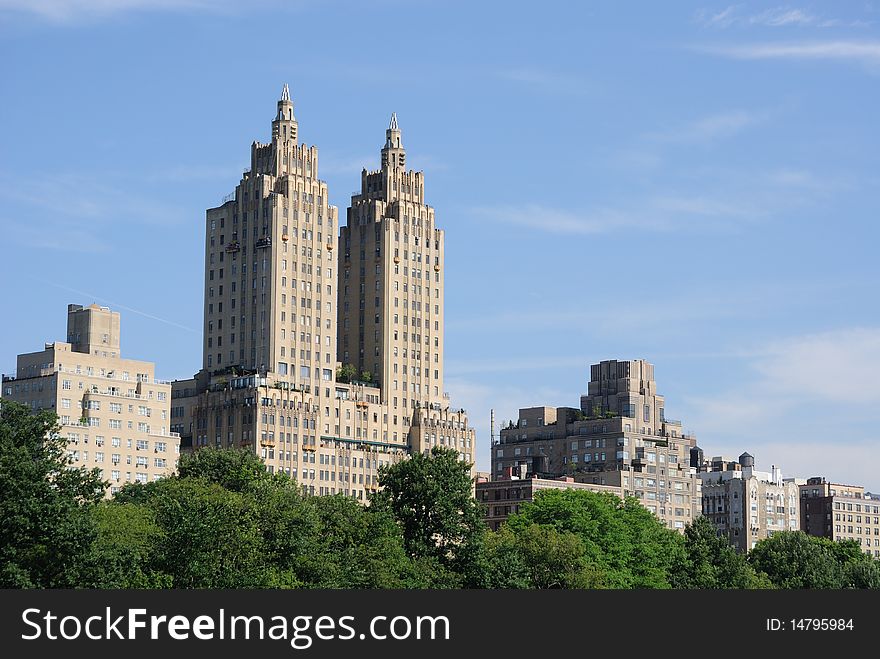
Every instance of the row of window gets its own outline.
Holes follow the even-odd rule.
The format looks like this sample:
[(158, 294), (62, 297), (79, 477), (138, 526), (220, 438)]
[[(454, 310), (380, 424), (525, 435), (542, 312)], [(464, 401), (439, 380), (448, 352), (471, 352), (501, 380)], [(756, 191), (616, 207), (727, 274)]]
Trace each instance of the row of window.
[[(127, 438), (125, 441), (126, 448), (130, 449), (134, 447), (137, 451), (148, 451), (150, 447), (150, 441), (141, 439), (137, 440)], [(69, 444), (79, 445), (81, 439), (79, 433), (71, 432), (67, 432), (67, 439)], [(167, 451), (167, 442), (163, 441), (155, 441), (154, 446), (155, 452), (163, 453)], [(117, 448), (121, 447), (123, 442), (122, 438), (118, 437), (112, 437), (110, 441), (111, 446)], [(95, 446), (101, 447), (105, 445), (105, 436), (95, 435), (94, 440)], [(90, 441), (89, 435), (85, 434), (82, 437), (82, 443), (87, 446)]]
[[(851, 526), (835, 525), (836, 532), (840, 533), (845, 532), (851, 534), (860, 535), (864, 533), (864, 535), (871, 535), (872, 531), (871, 527)], [(880, 529), (874, 527), (873, 534), (876, 535), (880, 535)]]
[[(89, 451), (85, 450), (81, 451), (74, 449), (68, 449), (67, 456), (76, 462), (89, 462)], [(165, 469), (168, 465), (168, 459), (154, 456), (152, 463), (154, 468), (160, 468)], [(150, 462), (146, 456), (136, 456), (134, 464), (140, 467), (148, 467)], [(102, 464), (105, 460), (105, 453), (101, 451), (95, 451), (93, 455), (94, 464)], [(115, 453), (110, 455), (110, 461), (114, 464), (121, 464), (123, 460), (121, 455)], [(125, 464), (129, 465), (133, 464), (131, 455), (125, 455)]]

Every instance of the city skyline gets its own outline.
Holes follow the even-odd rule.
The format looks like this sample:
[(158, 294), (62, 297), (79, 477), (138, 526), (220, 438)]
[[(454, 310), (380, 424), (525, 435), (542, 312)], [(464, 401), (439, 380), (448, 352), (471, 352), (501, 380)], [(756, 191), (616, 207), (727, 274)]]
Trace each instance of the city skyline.
[[(879, 401), (870, 384), (880, 361), (880, 317), (871, 295), (880, 274), (873, 261), (877, 136), (870, 116), (879, 56), (874, 9), (825, 5), (802, 9), (702, 3), (674, 10), (651, 8), (635, 18), (606, 8), (526, 19), (474, 7), (468, 21), (457, 20), (432, 4), (410, 9), (390, 1), (374, 12), (351, 5), (336, 13), (301, 4), (293, 12), (266, 1), (247, 17), (230, 5), (222, 13), (191, 5), (179, 11), (161, 3), (129, 3), (126, 11), (69, 16), (59, 3), (43, 2), (43, 14), (0, 4), (1, 53), (9, 67), (0, 174), (6, 270), (23, 275), (3, 282), (4, 302), (19, 309), (20, 323), (3, 329), (0, 371), (12, 372), (16, 353), (65, 334), (55, 311), (70, 302), (106, 304), (123, 313), (126, 355), (155, 362), (161, 379), (187, 378), (201, 361), (200, 247), (204, 208), (219, 203), (242, 174), (241, 144), (260, 139), (282, 82), (289, 82), (306, 143), (319, 145), (333, 205), (345, 209), (363, 167), (374, 169), (389, 115), (397, 111), (412, 167), (427, 172), (427, 193), (447, 232), (445, 387), (477, 427), (478, 469), (488, 467), (489, 407), (499, 420), (516, 419), (518, 407), (578, 405), (572, 391), (585, 392), (591, 362), (645, 358), (656, 365), (672, 416), (686, 419), (708, 455), (755, 451), (764, 463), (784, 464), (789, 476), (817, 476), (877, 489), (872, 469), (878, 438), (870, 413)], [(354, 47), (330, 50), (367, 24), (377, 28), (391, 15), (402, 33), (430, 20), (426, 48), (407, 38), (406, 57), (383, 73), (357, 61)], [(246, 57), (221, 51), (222, 36), (278, 13), (285, 19), (268, 28), (272, 64), (251, 72)], [(283, 23), (301, 21), (336, 31), (301, 35), (304, 65), (284, 63)], [(128, 268), (129, 277), (105, 276), (140, 254), (159, 270)], [(510, 29), (517, 45), (505, 46), (488, 31), (497, 21)], [(438, 57), (427, 52), (453, 33), (459, 46)], [(371, 91), (372, 76), (389, 79), (383, 94)], [(166, 51), (154, 50), (159, 33)]]

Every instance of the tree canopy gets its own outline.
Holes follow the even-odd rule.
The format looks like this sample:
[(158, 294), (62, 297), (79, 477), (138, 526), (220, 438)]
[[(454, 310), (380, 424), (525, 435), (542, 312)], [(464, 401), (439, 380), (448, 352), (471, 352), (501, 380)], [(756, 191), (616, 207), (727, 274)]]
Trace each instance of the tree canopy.
[(26, 406), (4, 401), (0, 410), (0, 518), (2, 525), (0, 536), (0, 586), (20, 588), (46, 587), (51, 588), (73, 587), (83, 582), (87, 565), (87, 556), (97, 533), (96, 523), (89, 513), (103, 494), (104, 486), (97, 470), (74, 468), (72, 459), (67, 455), (67, 440), (58, 435), (57, 418), (54, 413), (43, 411), (33, 414)]
[(400, 526), (406, 551), (411, 558), (435, 560), (440, 566), (463, 572), (481, 545), (486, 528), (482, 518), (482, 512), (473, 495), (473, 482), (470, 475), (471, 465), (460, 460), (458, 452), (453, 449), (435, 446), (428, 455), (417, 453), (408, 459), (380, 469), (379, 483), (382, 489), (371, 497), (371, 508), (390, 513)]
[(98, 471), (74, 468), (52, 412), (33, 413), (23, 406), (3, 401), (0, 414), (0, 586), (16, 588), (674, 588), (880, 588), (880, 562), (865, 554), (856, 542), (834, 542), (797, 532), (781, 532), (759, 542), (748, 555), (737, 553), (706, 518), (695, 519), (681, 534), (666, 528), (635, 499), (571, 489), (542, 491), (493, 533), (483, 524), (483, 509), (474, 498), (470, 469), (455, 450), (440, 447), (380, 469), (380, 489), (365, 506), (345, 495), (313, 496), (284, 474), (271, 474), (259, 457), (248, 451), (205, 449), (181, 456), (176, 474), (152, 483), (130, 483), (108, 500)]

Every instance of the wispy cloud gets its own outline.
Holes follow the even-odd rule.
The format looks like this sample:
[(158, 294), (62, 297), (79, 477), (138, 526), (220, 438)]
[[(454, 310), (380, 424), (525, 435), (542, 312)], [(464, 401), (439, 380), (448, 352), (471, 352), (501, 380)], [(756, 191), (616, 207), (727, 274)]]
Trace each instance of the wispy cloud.
[(579, 212), (535, 204), (517, 205), (482, 206), (473, 208), (469, 212), (488, 220), (556, 234), (581, 235), (596, 235), (630, 229), (639, 229), (657, 232), (670, 232), (686, 230), (715, 231), (727, 231), (735, 229), (744, 222), (748, 223), (765, 217), (770, 212), (757, 204), (755, 200), (743, 199), (736, 200), (716, 199), (706, 196), (683, 196), (667, 195), (650, 198), (640, 205), (627, 208), (600, 208)]
[(518, 418), (518, 408), (545, 404), (552, 405), (579, 405), (578, 396), (570, 391), (538, 386), (531, 384), (520, 386), (505, 384), (499, 386), (486, 384), (459, 377), (446, 377), (446, 384), (453, 396), (452, 403), (467, 410), (469, 422), (475, 429), (477, 434), (477, 452), (476, 461), (478, 469), (488, 471), (490, 467), (489, 455), (490, 445), (490, 410), (494, 408), (496, 417), (495, 433), (497, 439), (502, 421)]
[(776, 42), (712, 46), (700, 46), (697, 50), (711, 54), (735, 59), (748, 60), (781, 59), (786, 60), (831, 60), (856, 62), (869, 65), (873, 67), (880, 66), (880, 41), (860, 41), (841, 40), (837, 41), (789, 42)]
[(489, 220), (552, 233), (580, 235), (593, 235), (633, 226), (640, 226), (660, 229), (657, 219), (639, 217), (620, 211), (609, 209), (599, 209), (591, 213), (581, 214), (557, 208), (529, 204), (522, 206), (505, 205), (495, 206), (482, 206), (471, 209), (472, 213)]
[(85, 300), (92, 300), (96, 302), (103, 302), (109, 305), (115, 310), (122, 310), (130, 312), (152, 320), (166, 324), (198, 335), (199, 331), (153, 314), (137, 309), (120, 304), (94, 294), (62, 285), (55, 282), (44, 280), (36, 280), (46, 285), (77, 294)]
[[(683, 325), (697, 332), (703, 327), (715, 327), (746, 319), (765, 320), (807, 310), (814, 306), (816, 296), (836, 295), (850, 286), (841, 282), (824, 281), (805, 284), (801, 280), (795, 285), (784, 282), (765, 282), (760, 285), (729, 289), (721, 297), (713, 285), (707, 283), (703, 288), (677, 292), (674, 296), (658, 298), (653, 292), (642, 293), (631, 291), (625, 297), (613, 293), (601, 301), (602, 314), (590, 307), (552, 305), (553, 313), (524, 313), (486, 303), (479, 314), (463, 315), (448, 319), (445, 326), (449, 334), (497, 333), (500, 326), (508, 334), (544, 335), (549, 331), (559, 334), (567, 329), (592, 340), (637, 342), (641, 345), (649, 332), (651, 340), (663, 339), (665, 331), (680, 339)], [(510, 359), (490, 358), (447, 362), (447, 371), (457, 375), (483, 371), (494, 372), (562, 367), (568, 364), (585, 363), (588, 358), (575, 355), (565, 359), (542, 352), (513, 355)], [(753, 360), (756, 355), (755, 349), (714, 345), (711, 355)], [(629, 325), (619, 321), (637, 307), (647, 322)], [(701, 356), (706, 354), (704, 350), (698, 349)]]
[(751, 24), (763, 25), (773, 27), (789, 26), (793, 25), (798, 26), (816, 25), (819, 21), (818, 17), (801, 9), (793, 8), (773, 8), (748, 17), (747, 20)]
[(587, 93), (589, 89), (587, 83), (582, 77), (559, 71), (553, 71), (531, 67), (521, 67), (497, 72), (499, 78), (528, 86), (538, 91), (577, 95), (582, 95)]
[(36, 177), (29, 177), (0, 171), (0, 201), (8, 215), (15, 218), (7, 221), (4, 227), (4, 238), (11, 243), (34, 249), (83, 253), (97, 253), (108, 251), (108, 237), (119, 229), (119, 222), (157, 229), (181, 225), (192, 218), (185, 209), (144, 194), (143, 185), (119, 185), (119, 181), (108, 183), (109, 176), (100, 174), (53, 174)]
[(680, 126), (666, 130), (648, 134), (648, 139), (664, 143), (710, 144), (722, 139), (732, 137), (749, 127), (765, 120), (766, 114), (759, 113), (742, 110), (732, 110), (727, 112), (719, 113), (700, 118)]
[(703, 9), (697, 11), (696, 18), (696, 22), (706, 27), (714, 27), (725, 28), (730, 26), (736, 21), (738, 8), (735, 6), (729, 6), (719, 12), (713, 12)]
[[(764, 461), (782, 465), (790, 475), (808, 476), (823, 473), (832, 479), (851, 478), (873, 487), (879, 485), (873, 463), (880, 445), (880, 433), (876, 432), (872, 414), (880, 404), (880, 392), (875, 385), (877, 372), (880, 368), (880, 327), (853, 327), (807, 335), (793, 336), (770, 341), (749, 351), (746, 360), (749, 369), (744, 380), (737, 382), (736, 387), (705, 396), (695, 396), (686, 400), (686, 416), (701, 437), (701, 445), (715, 446), (710, 451), (750, 449), (764, 454)], [(743, 445), (743, 429), (748, 429), (748, 440), (753, 448)], [(722, 381), (733, 376), (719, 369), (717, 375)], [(866, 459), (871, 463), (870, 469), (860, 462)]]
[(70, 227), (60, 226), (50, 220), (44, 222), (41, 226), (4, 219), (0, 223), (3, 227), (5, 241), (43, 252), (48, 251), (59, 251), (86, 254), (94, 254), (106, 252), (111, 248), (107, 243), (84, 226), (76, 227)]
[[(467, 375), (490, 373), (508, 373), (533, 371), (569, 367), (576, 364), (588, 365), (590, 357), (584, 356), (569, 355), (561, 357), (551, 358), (542, 356), (515, 358), (510, 354), (502, 358), (492, 359), (446, 360), (445, 367), (447, 377), (455, 378)], [(493, 316), (491, 326), (497, 329), (498, 316)], [(565, 320), (554, 314), (554, 319), (557, 325)]]
[[(242, 10), (243, 5), (235, 0), (0, 0), (0, 14), (28, 14), (43, 20), (58, 24), (106, 18), (126, 13), (167, 12), (183, 13), (206, 12), (217, 14), (234, 14)], [(298, 2), (286, 3), (279, 0), (250, 0), (247, 7), (280, 5), (285, 8), (296, 7), (303, 3)]]
[(175, 165), (167, 168), (146, 174), (145, 179), (150, 181), (167, 182), (216, 181), (230, 181), (237, 182), (247, 165), (234, 166), (230, 165)]
[(815, 27), (819, 28), (842, 27), (863, 27), (870, 24), (861, 19), (827, 18), (804, 9), (786, 6), (770, 8), (757, 13), (747, 13), (742, 5), (731, 5), (720, 11), (700, 10), (695, 15), (696, 22), (704, 28), (724, 29), (736, 26), (740, 27), (757, 26), (774, 28), (781, 27)]
[(153, 225), (166, 225), (178, 223), (187, 217), (180, 208), (143, 195), (142, 191), (135, 191), (107, 183), (109, 176), (96, 173), (91, 175), (66, 173), (35, 177), (24, 177), (0, 171), (0, 200), (43, 212), (33, 214), (39, 218), (46, 217), (45, 210), (50, 213), (55, 223), (60, 225), (77, 223), (81, 220), (90, 220), (94, 222), (105, 222), (124, 218), (129, 222), (133, 221)]
[[(761, 386), (764, 391), (781, 395), (809, 396), (828, 403), (866, 403), (874, 405), (880, 404), (880, 388), (876, 387), (877, 374), (880, 370), (880, 328), (851, 328), (835, 331), (792, 338), (772, 343), (758, 353), (760, 358), (753, 366), (761, 376)], [(846, 382), (846, 386), (835, 386), (836, 374)]]
[(319, 165), (321, 175), (360, 174), (363, 168), (372, 169), (377, 168), (379, 164), (377, 154), (373, 153), (369, 154), (352, 155), (340, 154), (330, 152), (321, 154)]

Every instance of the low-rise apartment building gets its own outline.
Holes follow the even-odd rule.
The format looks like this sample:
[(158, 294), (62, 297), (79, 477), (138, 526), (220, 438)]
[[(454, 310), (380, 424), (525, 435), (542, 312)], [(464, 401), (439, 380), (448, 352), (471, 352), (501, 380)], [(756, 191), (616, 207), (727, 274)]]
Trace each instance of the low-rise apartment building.
[(702, 514), (711, 520), (731, 545), (744, 552), (751, 550), (759, 540), (769, 537), (779, 531), (795, 531), (800, 529), (800, 511), (798, 501), (798, 479), (783, 479), (781, 470), (774, 465), (769, 473), (755, 470), (754, 457), (746, 452), (741, 455), (738, 461), (717, 457), (706, 463), (699, 475), (702, 481)]
[(533, 501), (537, 493), (545, 490), (578, 489), (596, 492), (606, 492), (622, 498), (623, 494), (620, 487), (575, 482), (570, 476), (553, 479), (534, 477), (521, 479), (508, 476), (501, 480), (491, 481), (478, 481), (476, 485), (476, 498), (484, 507), (484, 520), (491, 529), (497, 531), (510, 514), (519, 513), (522, 503)]
[(2, 377), (2, 395), (4, 399), (24, 404), (34, 410), (50, 410), (58, 414), (61, 434), (67, 438), (68, 450), (75, 467), (100, 468), (104, 479), (109, 482), (108, 497), (127, 482), (146, 482), (158, 479), (175, 470), (179, 453), (180, 435), (170, 431), (171, 384), (155, 378), (155, 365), (150, 362), (122, 358), (120, 352), (120, 314), (94, 304), (86, 308), (71, 304), (68, 308), (67, 342), (46, 343), (43, 350), (18, 355), (16, 374)]
[(875, 557), (880, 557), (880, 495), (875, 495), (865, 491), (863, 486), (848, 485), (828, 482), (824, 477), (813, 477), (800, 486), (801, 527), (806, 533), (835, 540), (855, 540), (865, 552)]

